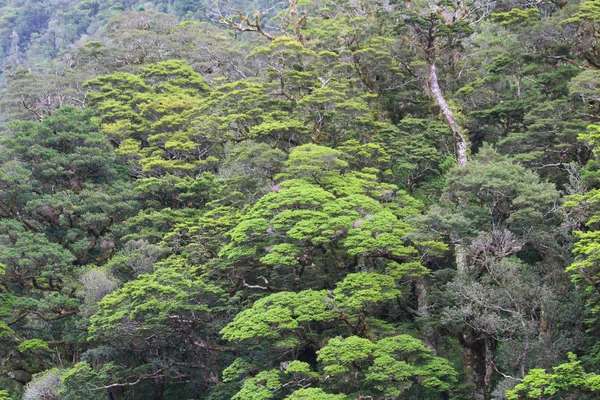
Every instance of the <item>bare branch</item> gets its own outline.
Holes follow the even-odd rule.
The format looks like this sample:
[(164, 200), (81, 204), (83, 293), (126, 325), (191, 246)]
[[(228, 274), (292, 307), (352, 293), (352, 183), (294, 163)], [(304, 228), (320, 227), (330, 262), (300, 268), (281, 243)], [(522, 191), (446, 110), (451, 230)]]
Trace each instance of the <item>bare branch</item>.
[(518, 378), (505, 374), (498, 370), (498, 369), (494, 361), (492, 361), (490, 362), (496, 372), (505, 378), (508, 379), (519, 381), (522, 381), (522, 379)]
[(239, 21), (230, 16), (226, 16), (220, 13), (219, 10), (220, 18), (216, 22), (227, 26), (235, 31), (244, 32), (256, 32), (264, 36), (271, 41), (275, 39), (275, 37), (265, 32), (260, 20), (265, 13), (264, 11), (255, 13), (253, 17), (244, 14), (241, 10), (237, 10)]

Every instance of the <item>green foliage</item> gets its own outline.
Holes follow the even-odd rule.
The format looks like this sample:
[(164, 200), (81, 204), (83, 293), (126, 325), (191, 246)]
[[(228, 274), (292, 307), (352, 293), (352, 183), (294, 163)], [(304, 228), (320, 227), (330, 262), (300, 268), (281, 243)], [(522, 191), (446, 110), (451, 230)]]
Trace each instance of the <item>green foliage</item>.
[(538, 175), (505, 157), (498, 154), (490, 146), (483, 147), (475, 158), (465, 168), (456, 168), (449, 173), (446, 195), (451, 197), (455, 203), (468, 198), (469, 206), (465, 208), (465, 212), (480, 218), (496, 229), (503, 226), (509, 226), (511, 230), (518, 230), (531, 231), (531, 227), (540, 227), (546, 224), (552, 224), (556, 217), (556, 204), (559, 195), (553, 184), (541, 181)]
[(49, 350), (49, 348), (48, 343), (40, 339), (32, 339), (21, 342), (18, 347), (18, 348), (20, 352), (24, 352), (28, 351), (35, 352), (41, 350)]
[(319, 176), (325, 175), (332, 172), (338, 172), (348, 165), (342, 158), (339, 151), (327, 147), (311, 144), (307, 144), (296, 148), (292, 151), (286, 163), (287, 169), (287, 173), (291, 176), (299, 178), (306, 178), (310, 179)]
[(343, 400), (347, 399), (347, 396), (340, 394), (329, 394), (317, 388), (309, 388), (305, 389), (300, 389), (293, 392), (293, 393), (284, 399), (288, 400)]
[[(210, 306), (218, 300), (220, 294), (219, 289), (205, 282), (201, 276), (201, 267), (193, 267), (185, 264), (185, 261), (174, 256), (157, 264), (154, 274), (140, 275), (137, 280), (128, 283), (122, 288), (108, 295), (98, 304), (99, 310), (91, 319), (91, 325), (88, 331), (95, 337), (99, 336), (123, 340), (129, 335), (135, 336), (145, 331), (153, 331), (157, 334), (169, 334), (168, 328), (194, 322), (194, 320), (185, 320), (184, 314), (201, 315), (210, 313)], [(129, 323), (138, 328), (130, 331), (122, 325)], [(178, 317), (174, 319), (170, 317), (174, 315)]]
[(144, 80), (153, 86), (155, 91), (171, 93), (184, 93), (193, 96), (208, 93), (210, 90), (206, 82), (201, 75), (196, 72), (182, 60), (169, 60), (150, 65), (141, 69)]
[(60, 392), (61, 399), (70, 400), (82, 400), (86, 399), (95, 400), (100, 400), (104, 398), (102, 391), (92, 389), (108, 381), (107, 369), (103, 368), (99, 373), (93, 370), (87, 362), (78, 362), (72, 367), (66, 370), (62, 376), (62, 382)]
[(577, 12), (569, 18), (568, 18), (561, 22), (565, 24), (580, 22), (587, 22), (591, 24), (591, 28), (598, 28), (597, 23), (598, 18), (600, 15), (600, 6), (596, 0), (589, 0), (581, 3), (578, 8)]
[(356, 368), (360, 368), (361, 362), (364, 363), (371, 357), (375, 346), (370, 340), (353, 336), (346, 338), (342, 338), (338, 337), (330, 339), (325, 347), (319, 351), (318, 361), (324, 364), (324, 372), (333, 375), (346, 375), (354, 372)]
[(376, 303), (390, 301), (401, 295), (400, 291), (396, 289), (396, 285), (392, 277), (387, 276), (375, 273), (354, 273), (346, 276), (344, 280), (336, 285), (336, 289), (333, 292), (333, 299), (337, 306), (351, 313), (369, 309)]
[[(456, 381), (457, 374), (447, 361), (433, 355), (433, 351), (425, 346), (418, 340), (408, 335), (402, 335), (381, 339), (377, 344), (368, 339), (355, 336), (331, 338), (319, 352), (317, 360), (322, 366), (325, 377), (319, 378), (319, 374), (312, 371), (307, 363), (296, 361), (289, 363), (285, 370), (285, 375), (276, 370), (263, 371), (251, 378), (246, 379), (241, 389), (234, 398), (244, 399), (249, 398), (264, 399), (279, 398), (279, 391), (289, 385), (299, 385), (303, 382), (320, 380), (322, 388), (301, 389), (293, 391), (286, 399), (308, 399), (317, 398), (346, 399), (348, 394), (331, 395), (327, 392), (327, 388), (347, 393), (354, 389), (367, 393), (374, 392), (384, 396), (398, 396), (414, 385), (420, 385), (431, 393), (438, 393), (449, 390)], [(349, 377), (353, 377), (353, 384), (342, 385)], [(295, 380), (285, 383), (286, 375), (292, 375)]]
[(8, 149), (4, 151), (5, 157), (13, 157), (31, 168), (29, 180), (23, 177), (22, 184), (32, 179), (48, 192), (52, 192), (51, 186), (57, 187), (70, 188), (76, 191), (80, 190), (85, 183), (95, 183), (104, 182), (115, 177), (115, 163), (114, 154), (107, 140), (97, 132), (97, 128), (90, 118), (90, 113), (69, 107), (65, 107), (54, 115), (38, 123), (22, 121), (11, 125), (12, 136), (3, 140), (3, 145)]
[[(386, 396), (396, 396), (411, 386), (411, 381), (415, 375), (424, 377), (417, 381), (426, 388), (439, 392), (448, 391), (456, 380), (457, 373), (446, 359), (434, 356), (432, 350), (426, 347), (418, 340), (408, 335), (402, 335), (380, 340), (374, 352), (375, 359), (366, 376), (367, 380), (374, 382), (378, 390), (383, 391)], [(393, 381), (395, 387), (389, 387), (387, 382)]]
[(282, 292), (268, 296), (255, 302), (251, 308), (240, 313), (220, 332), (226, 340), (245, 340), (259, 338), (280, 338), (285, 331), (293, 331), (297, 329), (302, 329), (302, 325), (313, 322), (328, 321), (335, 318), (335, 313), (329, 310), (326, 303), (327, 291), (317, 291), (309, 290), (298, 293)]
[[(0, 0), (1, 109), (0, 171), (0, 386), (9, 390), (0, 397), (81, 399), (106, 397), (105, 385), (113, 397), (238, 399), (501, 398), (514, 384), (500, 376), (526, 376), (507, 397), (517, 398), (594, 397), (597, 391), (598, 356), (588, 343), (598, 342), (599, 276), (598, 176), (600, 34), (598, 0), (528, 4), (442, 1), (432, 2), (306, 1), (242, 0), (60, 1)], [(462, 136), (467, 139), (467, 163), (454, 167)], [(583, 356), (563, 364), (558, 357), (569, 350)]]
[(273, 390), (277, 389), (280, 385), (280, 372), (276, 370), (262, 371), (256, 376), (245, 381), (241, 389), (231, 400), (266, 400), (274, 398)]
[[(242, 265), (249, 258), (257, 260), (273, 272), (266, 272), (276, 281), (272, 284), (279, 285), (280, 274), (291, 268), (299, 277), (303, 274), (309, 279), (320, 271), (311, 269), (316, 260), (326, 264), (352, 262), (351, 257), (373, 257), (391, 261), (408, 261), (416, 251), (402, 239), (412, 228), (401, 219), (418, 211), (420, 204), (401, 192), (394, 194), (394, 186), (377, 182), (376, 171), (367, 167), (363, 171), (341, 172), (347, 165), (339, 151), (315, 145), (303, 145), (291, 151), (283, 177), (301, 178), (282, 181), (274, 190), (261, 198), (230, 233), (231, 242), (222, 248), (221, 255)], [(328, 247), (333, 248), (336, 253), (322, 252)], [(311, 270), (305, 269), (310, 265)]]
[(524, 10), (518, 8), (514, 8), (507, 12), (495, 13), (492, 16), (493, 20), (498, 22), (502, 25), (515, 25), (528, 26), (535, 25), (540, 18), (540, 13), (538, 9), (534, 8), (528, 8)]
[(448, 128), (439, 122), (416, 118), (406, 117), (396, 126), (388, 126), (379, 131), (374, 138), (375, 142), (381, 145), (386, 152), (391, 158), (391, 171), (396, 179), (400, 181), (408, 191), (412, 192), (422, 186), (429, 187), (428, 181), (433, 182), (440, 177), (444, 171), (444, 154), (440, 147), (439, 138), (449, 135)]
[[(573, 248), (574, 261), (566, 269), (575, 283), (584, 289), (588, 299), (588, 310), (592, 316), (589, 322), (595, 321), (599, 310), (599, 301), (595, 281), (598, 275), (598, 247), (599, 241), (598, 220), (598, 190), (595, 186), (583, 193), (575, 193), (567, 197), (564, 208), (574, 214), (579, 214), (583, 224), (582, 229), (573, 231), (576, 238)], [(579, 139), (587, 141), (592, 147), (592, 152), (597, 153), (597, 129), (596, 125), (589, 125), (586, 133), (580, 135)], [(587, 167), (588, 181), (593, 184), (596, 174), (594, 170), (595, 160), (590, 160)]]
[(242, 376), (242, 375), (246, 375), (249, 371), (251, 365), (248, 362), (248, 361), (242, 358), (236, 358), (228, 367), (224, 369), (222, 374), (224, 382), (228, 382), (236, 380)]
[(572, 79), (569, 83), (569, 91), (571, 95), (580, 98), (584, 102), (595, 102), (600, 101), (600, 86), (597, 81), (600, 77), (600, 71), (594, 70), (587, 70), (589, 71), (584, 71)]
[(457, 374), (452, 367), (446, 360), (434, 356), (432, 350), (423, 346), (422, 342), (407, 335), (401, 335), (382, 339), (375, 344), (368, 340), (355, 337), (350, 337), (345, 339), (333, 338), (328, 343), (319, 353), (318, 360), (324, 364), (324, 371), (337, 379), (357, 373), (363, 372), (365, 381), (371, 384), (385, 396), (398, 396), (416, 382), (436, 392), (442, 392), (451, 388), (452, 383), (456, 381)]
[(509, 400), (528, 399), (549, 399), (564, 395), (576, 395), (582, 398), (593, 398), (595, 392), (600, 391), (600, 376), (594, 373), (586, 373), (574, 353), (568, 353), (569, 362), (558, 365), (552, 368), (553, 372), (549, 373), (542, 369), (534, 369), (530, 370), (527, 376), (512, 390), (507, 391), (506, 395)]

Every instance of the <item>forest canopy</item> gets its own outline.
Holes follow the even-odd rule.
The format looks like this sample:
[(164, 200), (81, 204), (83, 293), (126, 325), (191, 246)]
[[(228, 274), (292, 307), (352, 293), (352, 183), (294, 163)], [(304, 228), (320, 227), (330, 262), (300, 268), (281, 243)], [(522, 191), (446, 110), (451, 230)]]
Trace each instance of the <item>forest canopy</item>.
[(600, 1), (374, 0), (122, 0), (0, 0), (0, 400), (201, 399), (213, 400), (596, 399), (600, 393)]

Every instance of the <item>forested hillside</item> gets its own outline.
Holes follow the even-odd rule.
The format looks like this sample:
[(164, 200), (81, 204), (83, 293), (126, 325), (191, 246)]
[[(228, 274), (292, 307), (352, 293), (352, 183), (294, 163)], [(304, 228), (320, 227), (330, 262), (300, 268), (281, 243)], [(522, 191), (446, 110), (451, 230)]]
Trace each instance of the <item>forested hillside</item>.
[(600, 399), (600, 0), (405, 0), (153, 0), (0, 0), (0, 400), (205, 399), (209, 400)]

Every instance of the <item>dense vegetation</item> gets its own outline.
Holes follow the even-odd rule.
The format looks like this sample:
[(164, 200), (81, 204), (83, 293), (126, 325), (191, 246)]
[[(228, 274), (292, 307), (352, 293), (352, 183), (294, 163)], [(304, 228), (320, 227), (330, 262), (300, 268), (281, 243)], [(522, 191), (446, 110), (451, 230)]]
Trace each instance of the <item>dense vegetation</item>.
[(1, 105), (0, 166), (0, 399), (212, 399), (257, 400), (452, 399), (594, 399), (600, 394), (600, 1), (381, 0), (198, 1), (0, 0)]

